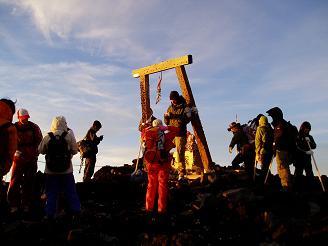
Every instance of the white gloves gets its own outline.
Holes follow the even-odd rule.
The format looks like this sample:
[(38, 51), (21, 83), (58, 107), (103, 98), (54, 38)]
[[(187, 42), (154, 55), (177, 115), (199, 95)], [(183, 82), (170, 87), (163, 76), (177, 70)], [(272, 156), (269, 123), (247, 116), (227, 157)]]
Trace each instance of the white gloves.
[(313, 151), (311, 150), (304, 152), (308, 155), (312, 155), (313, 153)]
[(14, 155), (14, 157), (17, 157), (15, 158), (20, 157), (22, 156), (22, 152), (18, 150), (17, 149)]

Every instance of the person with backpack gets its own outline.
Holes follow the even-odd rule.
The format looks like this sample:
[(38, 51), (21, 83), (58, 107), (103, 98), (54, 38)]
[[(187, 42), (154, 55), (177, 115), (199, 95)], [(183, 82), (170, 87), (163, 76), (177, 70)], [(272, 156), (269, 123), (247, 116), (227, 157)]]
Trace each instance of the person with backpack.
[(185, 147), (187, 140), (187, 125), (191, 120), (192, 113), (190, 107), (188, 107), (184, 98), (176, 91), (171, 91), (170, 96), (171, 104), (164, 115), (164, 121), (166, 125), (178, 127), (180, 131), (175, 138), (175, 142), (177, 154), (178, 171), (179, 175), (179, 180), (183, 180), (186, 174), (185, 155)]
[(252, 177), (252, 175), (254, 164), (254, 143), (250, 143), (249, 140), (240, 123), (232, 122), (229, 126), (227, 130), (232, 132), (233, 136), (229, 145), (229, 153), (232, 153), (232, 151), (235, 145), (237, 146), (237, 151), (238, 153), (233, 160), (231, 164), (233, 168), (239, 168), (239, 164), (244, 162), (246, 171), (249, 176)]
[(143, 131), (143, 137), (145, 141), (146, 145), (146, 149), (144, 155), (144, 161), (145, 161), (148, 173), (148, 182), (146, 196), (146, 212), (153, 212), (155, 201), (156, 195), (158, 195), (158, 204), (157, 208), (159, 214), (163, 214), (166, 212), (168, 191), (168, 184), (170, 165), (172, 158), (169, 152), (171, 149), (175, 147), (173, 140), (179, 134), (180, 128), (173, 126), (163, 126), (161, 119), (157, 119), (152, 122), (152, 127), (146, 128)]
[(295, 150), (296, 143), (296, 139), (295, 134), (293, 129), (294, 127), (288, 122), (283, 118), (283, 114), (282, 110), (278, 107), (273, 107), (266, 112), (272, 119), (272, 123), (271, 123), (274, 128), (274, 134), (273, 151), (276, 158), (277, 166), (277, 171), (281, 181), (282, 191), (291, 191), (292, 187), (290, 169), (289, 165), (293, 162), (293, 154)]
[(22, 108), (17, 111), (17, 116), (18, 120), (15, 124), (18, 136), (18, 145), (15, 153), (11, 171), (11, 177), (7, 194), (7, 198), (10, 208), (10, 213), (16, 213), (20, 208), (25, 213), (29, 212), (32, 208), (34, 195), (34, 185), (35, 177), (38, 167), (37, 162), (39, 153), (38, 152), (38, 146), (42, 139), (42, 134), (38, 125), (29, 120), (30, 116), (28, 110)]
[(102, 125), (98, 120), (95, 120), (92, 126), (88, 131), (84, 139), (88, 142), (89, 142), (92, 147), (92, 149), (89, 154), (85, 157), (85, 167), (84, 171), (83, 182), (87, 182), (90, 181), (92, 176), (93, 176), (96, 162), (96, 156), (98, 152), (98, 147), (99, 143), (103, 140), (103, 135), (102, 135), (98, 137), (96, 133), (101, 129)]
[[(153, 114), (153, 111), (150, 107), (147, 115), (149, 116), (147, 120), (144, 122), (143, 123), (141, 118), (140, 120), (138, 128), (138, 129), (142, 135), (143, 130), (152, 126), (153, 121), (157, 119)], [(138, 162), (138, 166), (137, 168), (138, 170), (142, 170), (144, 166), (143, 157), (143, 155), (145, 151), (145, 143), (143, 140), (142, 136), (141, 135), (140, 138), (140, 146), (139, 155), (141, 151), (141, 156), (138, 156), (139, 160), (137, 159), (133, 160), (133, 161), (136, 166)], [(139, 172), (140, 174), (140, 171)]]
[(256, 160), (261, 166), (261, 182), (262, 184), (264, 180), (269, 168), (272, 159), (273, 153), (273, 130), (271, 126), (268, 122), (268, 120), (266, 116), (261, 116), (258, 121), (258, 126), (256, 131), (255, 142), (255, 148)]
[(45, 154), (46, 164), (45, 168), (46, 180), (45, 186), (46, 200), (46, 206), (45, 208), (46, 218), (50, 220), (55, 217), (57, 209), (57, 202), (60, 194), (63, 193), (67, 201), (69, 209), (68, 214), (73, 216), (79, 214), (81, 210), (80, 201), (76, 189), (73, 173), (72, 158), (78, 151), (76, 140), (72, 130), (68, 129), (66, 120), (64, 116), (57, 116), (53, 118), (50, 131), (42, 140), (38, 148), (40, 154)]
[[(3, 178), (10, 170), (14, 157), (15, 152), (17, 148), (17, 132), (16, 127), (12, 124), (13, 118), (14, 113), (15, 115), (15, 104), (11, 99), (2, 98), (0, 101), (0, 170), (1, 186)], [(1, 195), (2, 187), (0, 187), (0, 199)]]
[(301, 124), (296, 144), (297, 148), (296, 154), (295, 171), (294, 170), (295, 183), (299, 183), (300, 177), (304, 175), (303, 174), (304, 170), (306, 175), (310, 180), (311, 178), (310, 183), (313, 183), (314, 179), (314, 174), (312, 169), (311, 156), (313, 153), (313, 149), (317, 148), (316, 147), (316, 144), (313, 137), (310, 134), (311, 128), (311, 124), (307, 121), (306, 121)]

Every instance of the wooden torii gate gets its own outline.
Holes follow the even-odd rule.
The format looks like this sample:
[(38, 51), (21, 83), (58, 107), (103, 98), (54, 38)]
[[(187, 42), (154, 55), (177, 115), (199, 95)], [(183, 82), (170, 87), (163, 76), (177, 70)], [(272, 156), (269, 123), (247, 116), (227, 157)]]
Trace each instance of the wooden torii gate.
[[(145, 67), (134, 70), (132, 72), (133, 77), (140, 78), (141, 103), (142, 109), (142, 121), (144, 122), (150, 117), (149, 112), (150, 107), (149, 86), (149, 75), (155, 73), (175, 68), (179, 83), (181, 88), (182, 94), (186, 101), (188, 105), (192, 107), (196, 107), (195, 101), (192, 92), (188, 78), (185, 69), (184, 65), (188, 65), (192, 63), (192, 55), (187, 55), (180, 57), (171, 59), (155, 64)], [(209, 149), (207, 143), (204, 131), (198, 114), (197, 114), (192, 118), (191, 122), (198, 147), (203, 165), (205, 171), (209, 171), (211, 169), (212, 161)]]

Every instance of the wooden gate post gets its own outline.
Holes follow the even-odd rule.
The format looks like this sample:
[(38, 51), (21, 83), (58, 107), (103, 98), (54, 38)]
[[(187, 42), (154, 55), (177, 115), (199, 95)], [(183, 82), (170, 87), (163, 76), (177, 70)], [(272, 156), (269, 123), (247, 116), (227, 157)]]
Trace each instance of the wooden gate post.
[[(137, 78), (140, 77), (140, 82), (142, 113), (142, 121), (144, 122), (150, 117), (149, 112), (150, 107), (149, 88), (149, 74), (151, 74), (175, 68), (176, 72), (179, 82), (181, 88), (182, 94), (190, 106), (194, 107), (196, 106), (195, 102), (187, 75), (184, 66), (192, 63), (192, 55), (188, 55), (177, 58), (170, 59), (165, 61), (142, 68), (134, 70), (132, 72), (133, 77)], [(212, 161), (210, 153), (199, 115), (195, 114), (191, 121), (195, 136), (197, 144), (200, 154), (203, 165), (205, 172), (212, 168)]]
[[(193, 116), (191, 120), (191, 122), (199, 151), (201, 158), (203, 164), (204, 170), (209, 171), (212, 167), (211, 168), (212, 163), (212, 159), (210, 153), (207, 143), (205, 135), (200, 119), (199, 114), (193, 114)], [(178, 78), (182, 93), (183, 96), (186, 100), (187, 104), (191, 107), (196, 107), (195, 101), (193, 95), (187, 75), (184, 66), (178, 66), (180, 67), (176, 67), (176, 73)]]

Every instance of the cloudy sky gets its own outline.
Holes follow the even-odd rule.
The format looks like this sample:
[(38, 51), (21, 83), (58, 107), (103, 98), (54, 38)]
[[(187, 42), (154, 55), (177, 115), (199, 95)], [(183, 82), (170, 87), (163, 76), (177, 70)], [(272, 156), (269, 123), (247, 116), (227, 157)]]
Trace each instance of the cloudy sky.
[[(99, 147), (98, 165), (122, 165), (137, 157), (139, 135), (137, 127), (141, 114), (139, 80), (131, 76), (132, 70), (173, 58), (189, 54), (193, 55), (193, 64), (186, 66), (187, 71), (213, 160), (220, 165), (229, 165), (233, 157), (227, 150), (232, 134), (226, 130), (229, 123), (237, 118), (243, 123), (274, 106), (281, 107), (287, 120), (298, 126), (305, 120), (311, 121), (313, 135), (318, 145), (315, 156), (322, 174), (328, 174), (328, 106), (328, 2), (324, 0), (249, 0), (206, 0), (202, 1), (190, 0), (120, 0), (0, 0), (0, 96), (17, 100), (17, 107), (28, 108), (33, 122), (37, 123), (45, 135), (49, 130), (52, 118), (57, 115), (64, 115), (78, 140), (82, 138), (94, 120), (98, 119), (104, 125), (99, 134), (104, 134), (104, 140)], [(171, 90), (180, 90), (174, 70), (163, 72), (162, 101), (155, 106), (156, 86), (159, 74), (155, 74), (150, 77), (152, 107), (155, 116), (161, 117), (169, 104), (168, 95)], [(79, 156), (74, 156), (74, 163), (79, 164)], [(39, 157), (41, 170), (44, 158)]]

